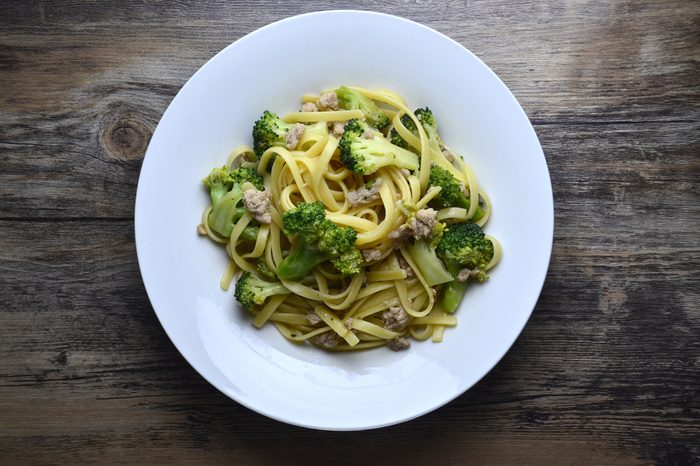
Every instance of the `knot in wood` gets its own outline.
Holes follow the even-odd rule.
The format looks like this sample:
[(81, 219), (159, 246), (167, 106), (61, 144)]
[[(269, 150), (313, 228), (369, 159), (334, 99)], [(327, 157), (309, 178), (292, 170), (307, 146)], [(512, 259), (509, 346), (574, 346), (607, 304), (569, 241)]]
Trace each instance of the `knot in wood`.
[(151, 136), (151, 131), (148, 126), (138, 119), (133, 114), (126, 117), (122, 116), (108, 121), (104, 124), (100, 134), (100, 141), (108, 156), (123, 160), (137, 160), (143, 158)]

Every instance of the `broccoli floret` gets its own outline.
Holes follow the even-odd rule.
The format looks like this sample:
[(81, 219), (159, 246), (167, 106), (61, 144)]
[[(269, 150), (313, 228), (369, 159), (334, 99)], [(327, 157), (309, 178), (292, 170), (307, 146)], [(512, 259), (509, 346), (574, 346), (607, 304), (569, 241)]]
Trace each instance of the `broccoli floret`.
[(225, 166), (220, 168), (216, 168), (202, 181), (209, 190), (212, 201), (212, 208), (208, 220), (210, 228), (224, 237), (229, 237), (236, 221), (245, 213), (244, 207), (239, 205), (243, 196), (242, 186), (246, 181), (252, 184), (258, 189), (264, 189), (264, 181), (253, 168), (239, 168), (232, 170)]
[[(429, 180), (429, 186), (434, 186), (442, 188), (438, 195), (433, 199), (432, 204), (435, 208), (456, 207), (463, 208), (469, 211), (470, 205), (470, 199), (465, 196), (458, 182), (448, 170), (438, 166), (432, 166), (430, 171)], [(473, 216), (474, 221), (482, 218), (484, 214), (482, 207), (478, 206)]]
[(323, 204), (319, 202), (313, 203), (302, 203), (296, 208), (285, 212), (283, 216), (284, 230), (287, 235), (299, 235), (299, 241), (297, 245), (292, 251), (280, 264), (277, 271), (277, 276), (284, 280), (297, 280), (309, 275), (316, 266), (329, 259), (336, 269), (344, 276), (353, 275), (360, 272), (363, 262), (362, 255), (355, 245), (356, 233), (352, 228), (338, 226), (326, 218)]
[(452, 262), (456, 262), (462, 266), (474, 270), (484, 270), (493, 257), (494, 252), (493, 243), (485, 237), (485, 235), (481, 228), (476, 224), (470, 221), (452, 225), (445, 231), (441, 240), (438, 245), (437, 250), (439, 257), (447, 263)]
[(302, 202), (294, 209), (288, 211), (283, 214), (283, 218), (284, 232), (288, 235), (300, 234), (301, 236), (310, 238), (314, 236), (321, 226), (326, 220), (325, 210), (320, 202), (310, 203)]
[(448, 271), (438, 257), (436, 253), (436, 248), (432, 245), (430, 240), (425, 239), (421, 239), (412, 244), (406, 243), (406, 249), (423, 276), (429, 286), (433, 286), (453, 281), (453, 277)]
[[(392, 144), (397, 146), (417, 153), (416, 149), (409, 145), (408, 142), (403, 139), (396, 130), (397, 129), (392, 128), (389, 134), (389, 138)], [(404, 127), (417, 137), (419, 136), (417, 128), (413, 120), (406, 114), (403, 114), (400, 119)]]
[(422, 125), (428, 137), (431, 142), (436, 143), (439, 147), (442, 143), (440, 138), (438, 134), (437, 125), (433, 114), (431, 110), (427, 107), (423, 108), (416, 109), (414, 113), (416, 117)]
[[(438, 244), (436, 250), (438, 256), (446, 265), (448, 270), (455, 278), (462, 268), (473, 270), (471, 276), (481, 283), (488, 278), (486, 267), (493, 257), (494, 252), (493, 243), (486, 238), (481, 228), (471, 221), (452, 225), (445, 231), (442, 238)], [(443, 291), (441, 299), (442, 308), (447, 312), (454, 312), (458, 306), (467, 287), (467, 283), (454, 280), (447, 285)]]
[(204, 185), (208, 188), (213, 205), (217, 204), (226, 193), (231, 190), (234, 183), (234, 179), (228, 166), (224, 166), (222, 167), (213, 169), (207, 177), (203, 179)]
[(253, 308), (258, 305), (262, 305), (268, 297), (281, 294), (288, 294), (289, 290), (279, 282), (268, 282), (249, 272), (244, 272), (237, 281), (234, 293), (235, 298), (245, 307), (249, 309)]
[(382, 130), (389, 126), (390, 122), (389, 118), (384, 115), (373, 101), (360, 93), (341, 85), (335, 92), (343, 108), (349, 110), (361, 110), (365, 115), (367, 122), (380, 130)]
[[(416, 154), (407, 150), (394, 145), (380, 135), (373, 133), (371, 128), (364, 122), (354, 119), (346, 124), (343, 135), (340, 140), (339, 144), (341, 155), (341, 160), (353, 173), (367, 175), (373, 173), (382, 167), (391, 165), (410, 170), (417, 170), (419, 166), (419, 160)], [(370, 140), (362, 136), (367, 134), (374, 136)]]
[(271, 147), (282, 147), (286, 146), (285, 138), (292, 125), (286, 123), (276, 114), (266, 110), (260, 118), (255, 123), (253, 129), (253, 148), (259, 159), (265, 151)]
[(265, 189), (264, 185), (264, 181), (262, 177), (258, 174), (256, 169), (251, 167), (240, 167), (230, 171), (233, 181), (241, 185), (246, 182), (250, 182), (257, 190), (261, 191)]

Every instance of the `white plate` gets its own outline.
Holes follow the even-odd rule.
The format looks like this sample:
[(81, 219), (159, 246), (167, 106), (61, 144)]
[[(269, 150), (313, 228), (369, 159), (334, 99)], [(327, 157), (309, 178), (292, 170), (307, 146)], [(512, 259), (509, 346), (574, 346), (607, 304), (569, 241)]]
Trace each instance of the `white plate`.
[[(417, 23), (388, 15), (354, 11), (331, 11), (293, 17), (267, 26), (242, 38), (212, 58), (183, 87), (164, 114), (152, 138), (141, 170), (136, 201), (135, 230), (139, 264), (149, 298), (167, 334), (188, 362), (213, 385), (239, 403), (269, 417), (295, 425), (332, 430), (355, 430), (386, 426), (420, 416), (454, 399), (480, 380), (505, 354), (526, 324), (541, 290), (549, 263), (553, 234), (553, 202), (549, 175), (543, 153), (528, 118), (507, 88), (483, 62), (450, 38)], [(266, 108), (281, 114), (298, 108), (301, 94), (341, 84), (389, 88), (401, 93), (412, 107), (430, 106), (436, 116), (444, 141), (464, 155), (491, 199), (494, 212), (485, 230), (502, 241), (504, 257), (484, 286), (472, 286), (457, 313), (458, 327), (446, 331), (444, 343), (414, 342), (410, 350), (396, 353), (385, 348), (348, 354), (328, 354), (311, 347), (289, 344), (272, 326), (256, 331), (247, 315), (238, 309), (231, 293), (220, 290), (218, 281), (227, 263), (224, 250), (194, 232), (208, 199), (200, 181), (213, 167), (224, 164), (231, 149), (242, 143), (250, 143), (252, 123)]]

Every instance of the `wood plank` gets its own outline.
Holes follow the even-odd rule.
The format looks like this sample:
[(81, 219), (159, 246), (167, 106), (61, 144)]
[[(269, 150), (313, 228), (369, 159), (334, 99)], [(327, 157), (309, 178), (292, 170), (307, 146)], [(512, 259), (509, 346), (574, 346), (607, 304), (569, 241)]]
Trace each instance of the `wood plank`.
[[(700, 19), (698, 3), (679, 0), (660, 3), (652, 1), (602, 3), (585, 1), (558, 4), (475, 0), (468, 1), (387, 2), (381, 10), (420, 21), (456, 39), (485, 60), (511, 87), (535, 120), (551, 119), (596, 120), (681, 119), (698, 118), (697, 99), (700, 95), (697, 24)], [(29, 9), (18, 4), (3, 17), (3, 79), (12, 91), (4, 98), (16, 108), (65, 109), (71, 99), (68, 95), (142, 79), (151, 86), (175, 84), (175, 90), (210, 56), (239, 37), (263, 25), (288, 16), (324, 8), (325, 2), (306, 2), (304, 6), (279, 4), (271, 12), (264, 2), (249, 1), (243, 2), (177, 2), (156, 11), (139, 2), (119, 2), (100, 8), (85, 8), (81, 2), (68, 2)], [(356, 2), (360, 9), (374, 6), (372, 2)]]
[[(243, 457), (263, 463), (279, 461), (291, 451), (305, 459), (320, 448), (329, 454), (346, 434), (322, 433), (287, 427), (244, 409), (209, 386), (180, 357), (166, 338), (147, 302), (133, 252), (132, 222), (77, 221), (73, 222), (1, 222), (0, 239), (5, 294), (14, 298), (3, 305), (0, 389), (0, 444), (10, 448), (10, 458), (18, 458), (27, 442), (47, 447), (40, 454), (93, 460), (103, 454), (148, 455), (166, 460), (170, 452), (160, 446), (177, 444), (190, 453), (206, 446), (209, 461), (228, 460), (231, 447)], [(551, 448), (568, 448), (567, 461), (577, 462), (590, 454), (600, 463), (630, 462), (678, 451), (690, 458), (697, 453), (698, 400), (696, 385), (699, 373), (696, 359), (700, 321), (698, 310), (698, 251), (676, 243), (668, 244), (666, 254), (649, 254), (659, 240), (654, 235), (638, 240), (640, 249), (603, 248), (590, 255), (590, 244), (598, 240), (584, 230), (567, 232), (565, 242), (581, 245), (563, 255), (555, 249), (548, 280), (531, 322), (511, 352), (479, 385), (449, 405), (418, 420), (380, 432), (349, 434), (383, 459), (386, 443), (405, 449), (428, 431), (440, 432), (441, 443), (454, 444), (454, 464), (469, 459), (514, 461), (514, 449), (522, 448), (534, 464), (546, 457)], [(281, 443), (281, 450), (257, 455), (245, 449), (266, 444), (271, 436)], [(110, 238), (111, 248), (85, 242), (84, 237)], [(94, 452), (85, 452), (85, 444), (98, 447)], [(127, 445), (138, 447), (133, 453), (123, 451)], [(320, 441), (318, 445), (308, 443), (309, 436)], [(649, 307), (651, 298), (663, 304)]]
[[(0, 463), (155, 462), (270, 464), (360, 463), (415, 464), (697, 464), (700, 460), (700, 243), (700, 158), (700, 3), (691, 1), (537, 2), (470, 0), (389, 1), (381, 10), (419, 21), (456, 39), (483, 59), (513, 91), (532, 120), (545, 152), (553, 180), (556, 214), (553, 258), (543, 292), (528, 326), (509, 353), (478, 385), (445, 407), (413, 421), (377, 431), (342, 433), (313, 431), (284, 425), (243, 408), (206, 383), (179, 355), (159, 325), (146, 296), (136, 262), (132, 222), (135, 188), (143, 154), (160, 116), (181, 86), (208, 58), (235, 39), (269, 22), (299, 13), (332, 7), (331, 2), (177, 1), (156, 6), (136, 1), (91, 3), (71, 0), (60, 2), (2, 2), (0, 32)], [(364, 0), (346, 4), (359, 9), (376, 9), (375, 3)]]
[[(79, 1), (34, 8), (11, 8), (0, 35), (0, 83), (5, 91), (0, 96), (0, 161), (0, 217), (131, 217), (140, 161), (157, 121), (181, 85), (210, 56), (236, 38), (262, 24), (306, 9), (284, 6), (271, 15), (260, 16), (261, 3), (176, 4), (162, 14), (144, 13), (144, 6), (125, 3), (97, 9), (85, 9)], [(700, 49), (694, 24), (700, 22), (700, 8), (695, 2), (666, 2), (661, 9), (653, 2), (618, 3), (608, 7), (578, 1), (565, 7), (532, 6), (522, 10), (521, 4), (504, 1), (500, 5), (481, 2), (431, 2), (419, 5), (400, 1), (389, 5), (387, 12), (403, 12), (454, 37), (484, 59), (509, 85), (537, 126), (562, 123), (659, 122), (688, 123), (678, 128), (686, 138), (700, 118)], [(597, 150), (586, 155), (587, 165), (597, 165), (600, 155)], [(693, 136), (685, 142), (692, 147), (698, 140)], [(655, 136), (648, 134), (645, 144)]]

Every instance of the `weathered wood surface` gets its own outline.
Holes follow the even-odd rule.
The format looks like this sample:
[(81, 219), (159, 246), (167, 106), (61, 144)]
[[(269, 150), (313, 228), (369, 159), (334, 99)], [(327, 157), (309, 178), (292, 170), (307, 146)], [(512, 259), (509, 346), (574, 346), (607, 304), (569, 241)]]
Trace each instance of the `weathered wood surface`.
[[(540, 301), (524, 333), (502, 362), (476, 387), (442, 409), (411, 422), (377, 431), (349, 433), (317, 432), (276, 423), (238, 405), (207, 384), (177, 353), (156, 320), (142, 286), (135, 255), (132, 214), (137, 177), (145, 148), (159, 117), (185, 80), (214, 53), (241, 36), (278, 18), (330, 7), (332, 2), (171, 2), (155, 5), (139, 2), (2, 2), (0, 20), (0, 463), (122, 462), (228, 462), (240, 464), (376, 463), (659, 464), (700, 463), (700, 3), (691, 1), (641, 2), (397, 1), (385, 3), (381, 10), (418, 20), (458, 40), (488, 63), (509, 86), (533, 121), (549, 163), (555, 193), (556, 229), (551, 267)], [(333, 7), (372, 9), (373, 2), (345, 2)]]

